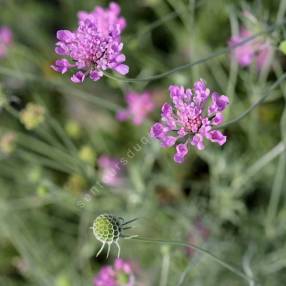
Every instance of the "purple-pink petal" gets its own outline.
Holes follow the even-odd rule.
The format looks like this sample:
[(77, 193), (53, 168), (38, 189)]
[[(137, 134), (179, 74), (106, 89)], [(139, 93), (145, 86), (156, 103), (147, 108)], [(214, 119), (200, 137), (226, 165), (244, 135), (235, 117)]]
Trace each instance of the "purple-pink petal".
[(171, 115), (172, 113), (172, 106), (170, 104), (166, 103), (164, 103), (161, 110), (162, 112), (162, 116), (167, 117)]
[(123, 54), (121, 54), (115, 57), (117, 58), (115, 59), (117, 63), (121, 63), (125, 61), (126, 60), (126, 56)]
[(203, 136), (200, 134), (195, 134), (192, 139), (191, 144), (195, 146), (198, 150), (203, 150), (205, 148), (203, 140)]
[(151, 128), (150, 132), (150, 136), (153, 138), (159, 139), (163, 136), (165, 135), (165, 127), (160, 123), (155, 123)]
[(121, 64), (117, 66), (113, 69), (122, 75), (126, 75), (129, 71), (129, 67), (128, 66), (124, 64)]
[(76, 73), (71, 77), (71, 80), (75, 83), (79, 83), (83, 82), (85, 78), (85, 74), (82, 72), (80, 71)]
[(55, 64), (51, 66), (54, 70), (63, 74), (67, 72), (70, 67), (73, 66), (67, 61), (69, 60), (63, 59), (59, 60), (56, 60)]
[(103, 75), (103, 73), (98, 71), (91, 71), (89, 75), (90, 79), (93, 79), (91, 80), (96, 81), (100, 79)]
[(209, 134), (208, 139), (211, 141), (216, 143), (220, 145), (224, 145), (226, 142), (227, 137), (223, 135), (220, 131), (216, 130), (212, 130), (214, 131), (210, 131)]
[(174, 146), (176, 142), (177, 138), (173, 136), (164, 136), (166, 137), (162, 137), (160, 138), (161, 144), (162, 147), (167, 148)]
[(219, 95), (219, 94), (215, 92), (211, 94), (212, 99), (212, 103), (208, 110), (209, 115), (215, 112), (221, 112), (226, 108), (229, 103), (229, 98), (227, 96), (223, 95)]
[(212, 125), (221, 125), (223, 123), (224, 119), (224, 117), (222, 113), (218, 112), (212, 120), (212, 122), (211, 120)]
[(185, 157), (188, 153), (188, 150), (187, 143), (183, 144), (178, 144), (176, 147), (176, 152), (174, 156), (174, 158), (175, 162), (180, 163), (182, 163), (183, 162)]
[(180, 164), (184, 162), (185, 156), (183, 156), (177, 153), (175, 153), (173, 158), (176, 163)]
[(69, 43), (70, 42), (74, 39), (74, 35), (71, 31), (67, 30), (61, 30), (57, 31), (57, 39), (63, 42)]
[(178, 144), (176, 147), (176, 149), (177, 153), (183, 156), (185, 156), (188, 152), (187, 144), (186, 143), (184, 144)]

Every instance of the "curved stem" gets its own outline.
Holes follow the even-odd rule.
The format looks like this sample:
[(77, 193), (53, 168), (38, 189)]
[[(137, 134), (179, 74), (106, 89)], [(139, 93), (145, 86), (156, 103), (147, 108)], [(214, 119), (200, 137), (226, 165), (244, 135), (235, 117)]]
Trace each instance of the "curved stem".
[(151, 243), (164, 244), (177, 246), (182, 247), (189, 247), (194, 249), (201, 253), (206, 255), (210, 257), (225, 268), (239, 276), (244, 279), (248, 281), (254, 281), (254, 279), (250, 277), (249, 277), (240, 270), (235, 267), (224, 261), (207, 250), (193, 244), (177, 241), (170, 241), (154, 239), (136, 237), (130, 239), (135, 240), (147, 243)]
[(114, 76), (104, 71), (104, 75), (114, 80), (125, 82), (136, 82), (153, 81), (175, 73), (182, 70), (193, 67), (194, 66), (205, 62), (209, 60), (217, 57), (222, 55), (243, 45), (265, 34), (273, 32), (276, 29), (282, 26), (286, 21), (284, 21), (273, 25), (269, 27), (263, 31), (257, 33), (232, 46), (233, 47), (225, 47), (215, 52), (204, 58), (202, 58), (196, 61), (179, 66), (163, 73), (148, 77), (142, 78), (127, 78)]
[(219, 129), (224, 128), (232, 124), (236, 123), (242, 119), (246, 116), (253, 110), (262, 103), (271, 95), (271, 91), (274, 89), (283, 82), (286, 78), (286, 73), (280, 76), (275, 83), (271, 86), (267, 92), (265, 92), (265, 95), (260, 98), (246, 110), (240, 114), (240, 115), (233, 119), (218, 127)]

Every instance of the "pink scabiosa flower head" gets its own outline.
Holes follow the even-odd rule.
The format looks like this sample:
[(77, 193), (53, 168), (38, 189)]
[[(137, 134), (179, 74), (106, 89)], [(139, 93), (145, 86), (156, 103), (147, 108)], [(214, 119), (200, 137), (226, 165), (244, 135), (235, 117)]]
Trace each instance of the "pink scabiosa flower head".
[(13, 36), (12, 32), (10, 28), (6, 26), (2, 26), (1, 28), (0, 26), (0, 58), (2, 58), (6, 56), (8, 51), (8, 49), (11, 44), (13, 40)]
[[(232, 55), (235, 60), (239, 65), (243, 67), (248, 66), (252, 63), (255, 57), (255, 51), (253, 47), (253, 43), (252, 42), (248, 42), (232, 50)], [(245, 29), (246, 28), (241, 28), (241, 29), (238, 35), (233, 35), (229, 41), (229, 45), (230, 47), (234, 47), (247, 38), (251, 36), (251, 32)]]
[(244, 11), (243, 15), (245, 19), (245, 26), (241, 26), (238, 34), (231, 37), (228, 43), (230, 48), (234, 48), (231, 53), (235, 61), (242, 67), (246, 67), (250, 65), (254, 62), (256, 63), (257, 70), (261, 70), (268, 66), (271, 61), (274, 51), (269, 39), (265, 38), (260, 38), (254, 39), (250, 41), (240, 45), (239, 44), (260, 30), (258, 20), (248, 11)]
[(130, 118), (133, 124), (136, 125), (141, 125), (144, 121), (148, 114), (154, 110), (155, 106), (150, 93), (146, 92), (145, 92), (141, 94), (133, 92), (129, 92), (126, 96), (125, 99), (127, 103), (127, 107), (125, 110), (118, 112), (116, 117), (120, 121), (124, 121)]
[(122, 52), (123, 46), (121, 39), (121, 33), (126, 25), (124, 18), (119, 17), (120, 9), (119, 4), (111, 3), (108, 9), (104, 9), (100, 7), (96, 7), (92, 13), (80, 12), (78, 16), (79, 20), (78, 28), (74, 31), (64, 30), (57, 31), (57, 39), (59, 40), (56, 44), (55, 52), (64, 58), (57, 60), (52, 67), (55, 71), (63, 74), (72, 69), (78, 69), (72, 76), (71, 79), (74, 83), (82, 83), (88, 75), (91, 80), (97, 81), (102, 77), (104, 70), (111, 69), (123, 75), (127, 74), (129, 70), (128, 66), (124, 64), (126, 57)]
[(94, 278), (93, 283), (94, 286), (134, 286), (135, 284), (135, 270), (131, 262), (119, 258), (117, 259), (116, 259), (113, 266), (106, 266), (102, 267), (97, 276)]
[[(151, 127), (150, 134), (151, 137), (160, 141), (162, 147), (167, 148), (176, 145), (176, 152), (174, 156), (175, 162), (182, 163), (188, 153), (189, 146), (191, 145), (195, 146), (198, 150), (202, 150), (205, 148), (204, 143), (205, 138), (222, 146), (226, 141), (226, 136), (222, 134), (219, 130), (215, 130), (216, 127), (223, 123), (224, 118), (222, 113), (225, 108), (229, 104), (229, 100), (227, 96), (218, 94), (217, 92), (212, 92), (208, 89), (204, 80), (200, 79), (194, 85), (193, 89), (185, 89), (183, 86), (173, 85), (169, 87), (170, 96), (173, 104), (165, 103), (162, 107), (161, 118), (161, 122), (157, 122)], [(208, 104), (210, 98), (211, 103)]]
[(121, 163), (119, 159), (106, 155), (101, 155), (98, 160), (98, 163), (100, 175), (102, 182), (108, 186), (113, 187), (119, 187), (123, 185), (124, 181), (124, 167), (122, 163)]

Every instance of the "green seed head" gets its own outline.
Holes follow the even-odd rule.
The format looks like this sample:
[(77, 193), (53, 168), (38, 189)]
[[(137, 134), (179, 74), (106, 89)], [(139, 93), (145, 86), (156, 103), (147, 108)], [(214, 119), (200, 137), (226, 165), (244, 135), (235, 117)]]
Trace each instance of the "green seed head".
[(121, 224), (120, 220), (112, 215), (106, 214), (102, 214), (96, 218), (93, 225), (94, 233), (95, 236), (99, 241), (104, 242), (111, 242), (116, 240), (119, 238), (121, 231)]
[(109, 256), (110, 248), (112, 244), (116, 245), (118, 249), (118, 258), (120, 255), (120, 246), (118, 242), (119, 238), (130, 239), (136, 236), (126, 236), (121, 232), (132, 227), (127, 225), (138, 219), (136, 218), (126, 221), (123, 218), (114, 216), (110, 214), (102, 214), (97, 217), (94, 221), (93, 225), (91, 228), (96, 239), (103, 243), (96, 256), (100, 254), (104, 248), (105, 244), (109, 245), (108, 246), (107, 257)]

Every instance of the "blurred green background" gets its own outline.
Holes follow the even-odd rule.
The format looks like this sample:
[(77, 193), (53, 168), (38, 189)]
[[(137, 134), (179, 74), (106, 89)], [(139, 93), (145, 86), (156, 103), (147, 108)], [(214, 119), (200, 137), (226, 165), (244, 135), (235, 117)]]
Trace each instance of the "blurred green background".
[[(82, 286), (92, 285), (92, 279), (103, 265), (112, 264), (117, 253), (113, 249), (109, 258), (94, 256), (100, 247), (89, 228), (98, 214), (108, 212), (128, 219), (138, 217), (129, 233), (156, 239), (188, 241), (207, 249), (225, 261), (235, 265), (250, 277), (255, 277), (256, 281), (247, 282), (206, 256), (195, 251), (190, 254), (182, 248), (125, 240), (121, 242), (121, 257), (138, 263), (141, 269), (136, 285), (168, 285), (222, 286), (251, 285), (284, 286), (286, 279), (286, 207), (286, 155), (285, 151), (286, 119), (285, 103), (286, 87), (284, 82), (269, 91), (272, 84), (284, 73), (285, 57), (278, 47), (285, 38), (285, 25), (268, 35), (275, 51), (271, 68), (258, 73), (254, 65), (243, 69), (233, 61), (228, 53), (157, 80), (131, 83), (104, 78), (96, 83), (89, 80), (80, 85), (73, 84), (68, 76), (55, 73), (50, 67), (57, 57), (54, 51), (57, 29), (76, 29), (76, 13), (81, 10), (91, 11), (97, 5), (108, 6), (109, 1), (80, 0), (0, 0), (0, 25), (9, 26), (13, 32), (13, 42), (6, 57), (0, 60), (1, 107), (0, 120), (1, 153), (0, 172), (0, 285)], [(285, 19), (286, 1), (160, 0), (127, 0), (119, 2), (128, 24), (123, 34), (124, 49), (130, 69), (129, 78), (152, 76), (189, 62), (198, 60), (226, 46), (230, 37), (238, 32), (244, 10), (251, 11), (263, 28)], [(149, 140), (147, 144), (140, 143), (143, 137), (147, 138), (152, 122), (159, 119), (161, 103), (169, 101), (168, 88), (169, 84), (181, 84), (190, 88), (199, 78), (204, 78), (211, 89), (229, 96), (231, 103), (225, 114), (226, 121), (233, 119), (266, 93), (271, 92), (266, 102), (260, 105), (243, 119), (225, 129), (229, 141), (222, 148), (208, 144), (204, 151), (191, 150), (185, 163), (180, 166), (173, 161), (174, 148), (162, 149), (157, 142)], [(120, 123), (115, 118), (116, 111), (125, 106), (124, 95), (129, 90), (152, 92), (157, 103), (157, 108), (140, 128), (128, 122)], [(97, 159), (102, 153), (128, 160), (123, 187), (113, 188), (100, 183), (100, 175)], [(44, 106), (45, 120), (40, 126), (28, 131), (19, 119), (22, 109), (31, 102)], [(207, 236), (202, 236), (197, 221), (207, 230)], [(11, 135), (7, 153), (7, 137), (7, 133)], [(97, 186), (96, 192), (90, 191)]]

